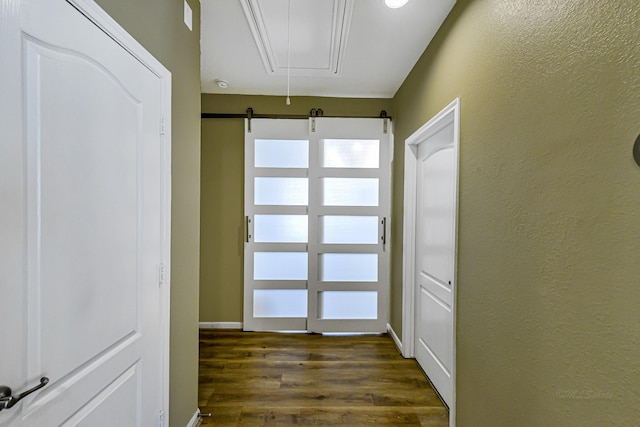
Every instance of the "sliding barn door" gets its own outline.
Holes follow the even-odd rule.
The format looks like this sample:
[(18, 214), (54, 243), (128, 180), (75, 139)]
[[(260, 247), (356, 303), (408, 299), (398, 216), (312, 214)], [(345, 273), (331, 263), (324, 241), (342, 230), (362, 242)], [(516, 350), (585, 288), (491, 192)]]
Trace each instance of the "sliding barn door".
[(244, 274), (245, 278), (244, 301), (244, 330), (290, 330), (305, 331), (307, 327), (308, 305), (307, 287), (308, 279), (308, 257), (309, 143), (307, 132), (307, 122), (303, 120), (284, 120), (254, 119), (245, 123), (245, 244)]
[(314, 118), (307, 120), (286, 120), (256, 119), (246, 122), (245, 195), (245, 212), (246, 216), (244, 330), (275, 330), (323, 332), (383, 332), (386, 328), (389, 298), (387, 225), (389, 220), (390, 122), (380, 119)]
[(309, 306), (308, 329), (314, 332), (382, 332), (386, 330), (389, 294), (388, 275), (389, 254), (385, 229), (389, 216), (389, 129), (381, 119), (319, 118), (311, 122), (310, 137), (316, 156), (311, 163), (309, 176), (311, 197), (309, 206), (310, 226), (309, 232), (314, 238), (309, 244)]

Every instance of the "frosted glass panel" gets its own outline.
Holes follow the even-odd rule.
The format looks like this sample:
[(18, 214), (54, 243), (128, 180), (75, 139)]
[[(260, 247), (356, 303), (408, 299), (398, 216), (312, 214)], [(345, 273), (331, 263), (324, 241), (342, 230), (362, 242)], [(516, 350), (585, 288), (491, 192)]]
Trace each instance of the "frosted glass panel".
[(254, 241), (266, 243), (308, 243), (308, 220), (306, 215), (255, 215), (254, 220)]
[(379, 180), (376, 178), (323, 178), (323, 204), (326, 206), (378, 206), (378, 194)]
[(307, 290), (261, 290), (254, 290), (254, 296), (253, 317), (268, 317), (291, 318), (307, 317)]
[(308, 146), (309, 144), (307, 140), (276, 140), (256, 139), (254, 147), (255, 152), (254, 163), (255, 167), (286, 168), (308, 168), (309, 162), (309, 151)]
[(325, 139), (323, 142), (323, 166), (329, 168), (379, 168), (379, 140), (334, 139)]
[(378, 254), (346, 253), (328, 253), (319, 255), (320, 261), (320, 280), (331, 282), (374, 282), (378, 280)]
[(254, 183), (254, 201), (255, 205), (301, 205), (303, 206), (308, 204), (308, 178), (290, 178), (268, 177), (256, 177)]
[(254, 252), (254, 280), (307, 280), (308, 275), (307, 268), (308, 264), (306, 252)]
[(377, 292), (373, 291), (324, 291), (319, 293), (318, 298), (318, 317), (321, 319), (377, 319)]
[(378, 243), (378, 216), (324, 216), (320, 218), (321, 224), (321, 235), (322, 243), (333, 244), (374, 244)]

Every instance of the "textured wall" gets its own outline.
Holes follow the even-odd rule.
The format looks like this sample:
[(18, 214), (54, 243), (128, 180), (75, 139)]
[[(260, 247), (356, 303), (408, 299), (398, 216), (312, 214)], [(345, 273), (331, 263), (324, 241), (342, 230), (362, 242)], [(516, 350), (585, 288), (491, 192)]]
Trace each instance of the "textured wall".
[(640, 132), (640, 6), (637, 0), (459, 0), (447, 21), (394, 98), (396, 148), (394, 176), (394, 233), (397, 238), (393, 260), (393, 325), (398, 333), (401, 328), (401, 259), (397, 236), (401, 236), (403, 156), (402, 141), (452, 100), (461, 97), (461, 169), (460, 183), (457, 366), (458, 426), (637, 426), (640, 419), (640, 281), (640, 168), (632, 162), (632, 144)]
[(172, 223), (171, 302), (170, 400), (170, 425), (178, 427), (186, 425), (197, 409), (198, 349), (199, 216), (200, 180), (199, 174), (200, 154), (200, 3), (195, 0), (188, 0), (193, 12), (193, 33), (183, 24), (183, 2), (172, 0), (98, 0), (97, 2), (172, 73)]
[[(243, 204), (244, 182), (244, 121), (239, 119), (202, 119), (201, 241), (200, 278), (200, 322), (242, 322), (243, 276), (243, 240), (244, 208)], [(363, 115), (378, 116), (383, 109), (391, 114), (391, 99), (358, 99), (303, 97), (293, 97), (291, 105), (286, 107), (285, 97), (202, 94), (202, 111), (210, 113), (243, 113), (251, 106), (256, 114), (308, 114), (312, 108), (322, 108), (325, 115)]]

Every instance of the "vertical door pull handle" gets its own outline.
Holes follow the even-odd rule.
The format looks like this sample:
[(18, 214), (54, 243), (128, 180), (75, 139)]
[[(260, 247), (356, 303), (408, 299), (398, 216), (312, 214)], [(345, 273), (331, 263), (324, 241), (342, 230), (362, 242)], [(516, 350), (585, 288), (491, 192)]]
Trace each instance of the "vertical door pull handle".
[(382, 227), (383, 231), (381, 239), (382, 241), (383, 246), (383, 250), (386, 245), (387, 235), (387, 219), (385, 216), (382, 220)]
[(42, 377), (39, 384), (34, 387), (15, 396), (12, 395), (12, 389), (6, 386), (0, 386), (0, 412), (4, 409), (8, 409), (12, 407), (25, 397), (42, 388), (48, 384), (49, 380), (47, 377)]

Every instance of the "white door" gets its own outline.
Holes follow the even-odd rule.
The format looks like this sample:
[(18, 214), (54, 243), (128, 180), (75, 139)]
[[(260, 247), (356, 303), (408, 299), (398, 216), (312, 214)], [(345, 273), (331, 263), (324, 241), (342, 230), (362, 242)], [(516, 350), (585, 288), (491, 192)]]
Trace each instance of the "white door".
[(308, 269), (307, 253), (308, 233), (308, 186), (309, 146), (307, 122), (303, 120), (252, 119), (250, 123), (245, 119), (245, 213), (246, 219), (244, 265), (244, 331), (269, 330), (306, 331), (308, 304), (307, 291)]
[(246, 122), (245, 181), (245, 211), (246, 217), (244, 330), (290, 330), (321, 332), (382, 332), (386, 330), (389, 299), (388, 263), (389, 251), (386, 239), (386, 226), (389, 214), (389, 161), (391, 128), (386, 119), (313, 118), (309, 120), (290, 120), (256, 119)]
[(309, 241), (309, 310), (308, 329), (312, 332), (386, 332), (389, 307), (389, 246), (387, 231), (390, 208), (390, 179), (391, 123), (386, 119), (356, 118), (319, 118), (310, 122), (310, 139), (318, 158), (311, 162), (309, 174), (311, 198), (309, 202), (310, 234), (314, 239)]
[(416, 183), (415, 287), (415, 357), (448, 406), (452, 408), (453, 392), (453, 363), (454, 315), (453, 317), (456, 248), (457, 164), (457, 151), (454, 144), (454, 124), (450, 123), (419, 143), (417, 150)]
[(0, 402), (0, 426), (158, 426), (162, 417), (165, 382), (164, 290), (160, 285), (160, 265), (167, 262), (167, 143), (160, 131), (163, 83), (158, 77), (70, 4), (62, 0), (16, 0), (2, 3), (2, 31), (0, 35), (0, 117), (2, 133), (0, 140), (0, 290), (1, 342), (0, 385), (11, 387), (14, 397), (48, 377), (49, 384), (10, 407), (13, 402)]

